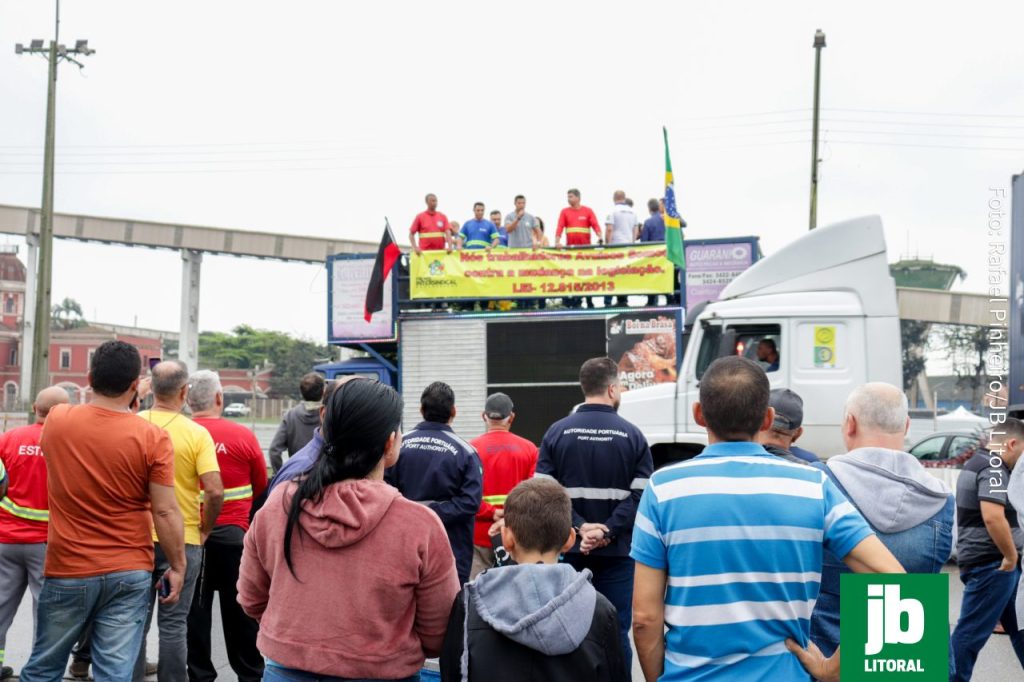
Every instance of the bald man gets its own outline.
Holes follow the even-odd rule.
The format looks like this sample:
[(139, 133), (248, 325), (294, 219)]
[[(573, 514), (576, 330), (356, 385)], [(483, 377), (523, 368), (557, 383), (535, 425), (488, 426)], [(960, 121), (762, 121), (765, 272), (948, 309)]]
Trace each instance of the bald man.
[(33, 597), (33, 616), (42, 580), (48, 528), (47, 467), (39, 445), (44, 422), (51, 408), (58, 404), (69, 402), (68, 393), (62, 388), (54, 386), (41, 390), (32, 405), (36, 423), (8, 431), (0, 436), (0, 468), (6, 468), (9, 473), (10, 484), (5, 496), (0, 499), (0, 680), (13, 676), (13, 669), (3, 665), (6, 635), (27, 587)]
[[(889, 383), (867, 383), (855, 389), (847, 399), (842, 430), (847, 453), (830, 458), (824, 466), (825, 470), (908, 573), (938, 573), (951, 554), (952, 530), (955, 502), (949, 486), (927, 472), (915, 457), (903, 451), (905, 435), (909, 426), (908, 403), (903, 390)], [(826, 550), (822, 573), (820, 594), (812, 615), (810, 638), (829, 657), (839, 644), (839, 574), (850, 571), (834, 556)]]

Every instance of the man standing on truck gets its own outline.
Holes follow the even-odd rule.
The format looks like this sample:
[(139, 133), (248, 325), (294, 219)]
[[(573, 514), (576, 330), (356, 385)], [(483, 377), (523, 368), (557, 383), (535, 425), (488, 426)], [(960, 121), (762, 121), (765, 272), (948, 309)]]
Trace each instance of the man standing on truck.
[(483, 202), (476, 202), (473, 207), (474, 213), (474, 218), (466, 221), (461, 228), (457, 237), (459, 249), (490, 249), (499, 245), (499, 235), (495, 223), (491, 220), (484, 218), (485, 206)]
[(404, 435), (398, 463), (386, 471), (386, 481), (397, 488), (408, 499), (428, 506), (439, 516), (447, 532), (461, 585), (469, 580), (473, 555), (474, 522), (482, 497), (482, 470), (476, 450), (453, 432), (451, 424), (456, 415), (454, 390), (444, 382), (435, 382), (426, 387), (421, 396), (421, 411), (424, 421)]
[(533, 477), (537, 465), (538, 449), (531, 441), (511, 433), (511, 425), (515, 418), (514, 406), (510, 396), (499, 392), (488, 396), (484, 406), (483, 419), (487, 429), (486, 433), (470, 442), (479, 454), (483, 470), (483, 494), (474, 529), (474, 552), (470, 578), (474, 579), (482, 571), (494, 565), (494, 553), (491, 537), (488, 532), (493, 523), (503, 518), (505, 500), (510, 491), (520, 482)]
[(513, 248), (533, 248), (540, 245), (542, 236), (537, 219), (533, 215), (526, 212), (526, 198), (522, 195), (517, 195), (514, 199), (514, 210), (505, 216), (504, 226), (508, 234), (508, 247)]
[[(571, 247), (589, 246), (591, 242), (591, 230), (596, 236), (600, 245), (602, 237), (601, 226), (592, 209), (580, 204), (580, 190), (573, 188), (568, 190), (567, 195), (568, 207), (562, 209), (559, 216), (555, 238), (555, 246), (562, 249), (561, 238), (563, 231), (566, 235), (566, 246)], [(582, 307), (582, 298), (574, 296), (570, 293), (565, 299), (566, 308), (577, 308)], [(593, 306), (593, 298), (591, 304)]]
[(416, 216), (410, 228), (410, 239), (414, 252), (421, 256), (423, 251), (443, 250), (452, 251), (452, 236), (450, 227), (447, 217), (442, 213), (436, 210), (438, 201), (436, 195), (430, 193), (425, 196), (427, 209)]
[(620, 634), (627, 670), (631, 667), (632, 652), (628, 637), (631, 622), (634, 566), (629, 553), (637, 507), (641, 495), (653, 470), (652, 454), (645, 438), (638, 428), (617, 414), (621, 393), (617, 366), (609, 357), (599, 357), (585, 361), (580, 370), (580, 385), (586, 401), (573, 414), (553, 424), (543, 438), (535, 476), (553, 478), (567, 489), (572, 500), (573, 522), (580, 540), (564, 557), (564, 561), (578, 570), (589, 569), (593, 574), (593, 586), (616, 607)]
[(276, 473), (283, 465), (282, 453), (286, 450), (291, 457), (312, 440), (315, 429), (320, 426), (320, 404), (325, 384), (325, 378), (317, 372), (309, 372), (301, 378), (299, 388), (302, 402), (286, 412), (268, 450), (271, 467)]
[(1020, 631), (1015, 612), (1016, 593), (1020, 576), (1020, 554), (1024, 545), (1024, 531), (1020, 528), (1016, 511), (1008, 500), (1007, 491), (1011, 470), (1017, 466), (1024, 450), (1024, 422), (1008, 416), (1005, 423), (994, 427), (988, 451), (980, 449), (965, 465), (957, 481), (956, 503), (958, 528), (957, 545), (961, 581), (964, 585), (961, 614), (951, 637), (955, 673), (950, 679), (958, 682), (970, 680), (977, 658), (997, 623), (1002, 623), (1020, 663), (1024, 668), (1024, 631)]
[(628, 201), (624, 191), (618, 190), (613, 193), (614, 207), (605, 220), (605, 243), (611, 245), (633, 243), (637, 236), (637, 228), (640, 223), (632, 206)]

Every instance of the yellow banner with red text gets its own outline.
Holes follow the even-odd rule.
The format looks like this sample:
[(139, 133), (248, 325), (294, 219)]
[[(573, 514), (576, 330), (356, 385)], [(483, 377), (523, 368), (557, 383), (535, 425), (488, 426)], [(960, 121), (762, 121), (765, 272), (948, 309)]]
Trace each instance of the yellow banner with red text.
[(412, 299), (481, 298), (527, 298), (606, 295), (667, 294), (674, 291), (674, 266), (667, 260), (665, 245), (631, 245), (590, 249), (522, 249), (464, 250), (451, 253), (432, 251), (410, 257), (410, 295)]

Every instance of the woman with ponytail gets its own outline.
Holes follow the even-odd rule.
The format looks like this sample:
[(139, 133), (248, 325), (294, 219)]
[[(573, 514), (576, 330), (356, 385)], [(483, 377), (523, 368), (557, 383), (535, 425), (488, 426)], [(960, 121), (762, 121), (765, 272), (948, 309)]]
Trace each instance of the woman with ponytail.
[(397, 462), (401, 443), (400, 423), (403, 401), (393, 389), (375, 381), (360, 379), (347, 382), (332, 394), (325, 408), (322, 431), (325, 446), (307, 476), (278, 486), (255, 517), (245, 540), (238, 584), (238, 600), (245, 612), (261, 623), (257, 645), (268, 661), (263, 680), (314, 682), (378, 680), (418, 680), (425, 657), (439, 654), (451, 606), (459, 587), (454, 560), (443, 525), (430, 509), (407, 500), (383, 480), (384, 470)]

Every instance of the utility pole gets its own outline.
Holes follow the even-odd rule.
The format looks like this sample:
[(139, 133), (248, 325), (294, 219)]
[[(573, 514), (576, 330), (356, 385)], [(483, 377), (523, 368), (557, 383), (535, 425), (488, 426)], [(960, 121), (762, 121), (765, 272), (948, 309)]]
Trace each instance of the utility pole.
[(57, 0), (54, 38), (46, 48), (42, 39), (32, 40), (27, 48), (19, 42), (15, 47), (15, 54), (42, 54), (48, 61), (46, 125), (44, 151), (43, 185), (36, 279), (32, 347), (31, 354), (22, 353), (22, 361), (31, 360), (31, 389), (26, 392), (26, 386), (21, 387), (23, 400), (28, 402), (41, 390), (49, 384), (49, 344), (53, 247), (54, 171), (56, 91), (58, 63), (64, 59), (84, 69), (84, 65), (74, 57), (93, 55), (96, 51), (88, 47), (88, 40), (77, 40), (74, 48), (70, 49), (59, 43), (59, 0)]
[(818, 165), (820, 160), (818, 154), (819, 124), (820, 90), (820, 72), (821, 50), (826, 46), (825, 35), (819, 28), (815, 33), (813, 46), (815, 50), (815, 66), (813, 108), (812, 153), (810, 209), (809, 230), (815, 229), (817, 220)]

